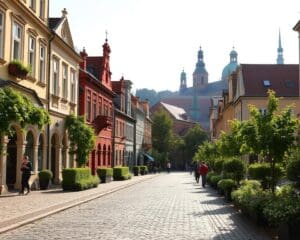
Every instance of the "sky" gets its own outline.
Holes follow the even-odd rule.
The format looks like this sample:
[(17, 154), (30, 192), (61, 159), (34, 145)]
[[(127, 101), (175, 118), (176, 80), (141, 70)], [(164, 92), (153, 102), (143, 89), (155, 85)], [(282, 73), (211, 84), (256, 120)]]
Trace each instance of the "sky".
[(108, 31), (108, 42), (111, 48), (110, 66), (112, 74), (112, 80), (119, 80), (122, 76), (133, 82), (133, 90), (144, 88), (153, 89), (157, 91), (167, 90), (178, 91), (180, 82), (180, 74), (184, 68), (187, 75), (187, 83), (188, 87), (192, 86), (192, 76), (197, 59), (197, 53), (200, 46), (204, 52), (204, 59), (209, 76), (209, 82), (220, 80), (223, 68), (229, 63), (229, 54), (233, 46), (238, 53), (238, 63), (267, 64), (276, 63), (279, 31), (280, 28), (284, 59), (285, 64), (299, 64), (299, 52), (298, 33), (292, 29), (300, 19), (300, 0), (144, 0), (50, 0), (50, 17), (60, 17), (62, 8), (66, 8), (68, 12), (68, 18), (74, 43), (77, 50), (85, 48), (89, 56), (102, 56), (102, 47)]

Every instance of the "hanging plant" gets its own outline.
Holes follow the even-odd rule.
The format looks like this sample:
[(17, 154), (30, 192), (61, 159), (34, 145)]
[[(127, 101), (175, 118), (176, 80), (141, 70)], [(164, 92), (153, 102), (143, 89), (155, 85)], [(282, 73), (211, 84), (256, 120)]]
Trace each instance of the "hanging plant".
[(17, 91), (7, 87), (0, 89), (0, 152), (2, 152), (2, 142), (1, 140), (3, 136), (10, 134), (10, 124), (13, 122), (18, 122), (23, 129), (27, 124), (37, 125), (40, 129), (46, 124), (50, 123), (50, 118), (48, 113), (45, 109), (34, 106), (34, 105), (28, 98)]
[(71, 116), (67, 116), (65, 126), (68, 131), (71, 144), (71, 149), (73, 149), (70, 153), (76, 154), (77, 156), (76, 160), (80, 167), (81, 166), (85, 166), (88, 160), (88, 157), (92, 149), (94, 148), (95, 142), (94, 130), (86, 124), (84, 123), (84, 119), (82, 116), (76, 117), (73, 115), (69, 115)]

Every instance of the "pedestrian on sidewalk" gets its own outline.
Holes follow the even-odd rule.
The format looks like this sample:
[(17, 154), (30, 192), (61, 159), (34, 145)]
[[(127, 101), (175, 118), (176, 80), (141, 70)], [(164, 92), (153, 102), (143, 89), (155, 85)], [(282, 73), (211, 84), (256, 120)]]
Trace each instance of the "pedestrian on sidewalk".
[(24, 155), (21, 167), (22, 174), (21, 189), (20, 194), (24, 194), (25, 187), (27, 190), (26, 194), (28, 194), (30, 192), (29, 179), (31, 175), (32, 167), (30, 160), (29, 162), (29, 157), (26, 155)]
[(200, 171), (199, 171), (201, 176), (202, 186), (204, 189), (206, 186), (206, 176), (209, 170), (207, 165), (206, 165), (204, 161), (203, 161), (200, 166)]
[(171, 167), (171, 163), (169, 162), (167, 162), (167, 169), (168, 173), (170, 173)]
[(194, 167), (194, 171), (196, 183), (199, 183), (200, 173), (200, 164), (199, 163), (195, 163)]

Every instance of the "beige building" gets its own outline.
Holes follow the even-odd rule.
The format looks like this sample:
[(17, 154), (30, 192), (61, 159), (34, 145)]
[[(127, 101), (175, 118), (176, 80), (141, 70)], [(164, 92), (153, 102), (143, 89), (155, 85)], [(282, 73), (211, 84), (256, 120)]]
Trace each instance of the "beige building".
[[(68, 143), (63, 124), (63, 118), (71, 113), (77, 113), (78, 66), (80, 58), (74, 50), (72, 39), (66, 17), (66, 10), (63, 11), (63, 15), (55, 25), (50, 24), (52, 20), (48, 18), (49, 0), (26, 0), (22, 1), (8, 0), (0, 0), (0, 87), (10, 87), (29, 97), (35, 105), (49, 110), (52, 122), (50, 126), (45, 126), (40, 130), (35, 126), (29, 125), (22, 129), (19, 123), (11, 123), (11, 128), (14, 133), (11, 137), (5, 136), (3, 140), (3, 153), (0, 157), (0, 193), (4, 193), (11, 189), (16, 189), (20, 188), (21, 177), (20, 166), (23, 154), (28, 155), (33, 166), (31, 182), (35, 182), (38, 172), (42, 169), (48, 168), (54, 170), (55, 181), (60, 181), (60, 173), (63, 166), (72, 166), (73, 164), (67, 153)], [(13, 60), (18, 60), (26, 66), (31, 66), (31, 72), (26, 76), (19, 76), (12, 71), (10, 65)], [(56, 82), (56, 86), (48, 83)]]

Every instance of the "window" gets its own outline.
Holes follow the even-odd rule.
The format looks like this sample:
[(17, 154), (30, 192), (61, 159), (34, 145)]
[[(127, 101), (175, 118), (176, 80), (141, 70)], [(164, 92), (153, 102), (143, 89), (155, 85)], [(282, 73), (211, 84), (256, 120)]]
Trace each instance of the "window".
[(108, 116), (108, 108), (107, 101), (105, 101), (104, 104), (104, 115), (107, 116)]
[(15, 22), (13, 24), (13, 34), (12, 41), (13, 39), (12, 48), (12, 56), (13, 60), (21, 60), (21, 53), (22, 45), (21, 47), (22, 30), (21, 26)]
[(34, 38), (31, 36), (29, 36), (28, 49), (28, 63), (30, 64), (31, 68), (31, 76), (33, 76), (34, 78), (35, 72), (35, 50), (36, 42), (35, 38)]
[(68, 85), (68, 66), (64, 64), (63, 63), (62, 72), (62, 90), (63, 98), (66, 99), (67, 99), (68, 95), (67, 97), (68, 88), (67, 85), (68, 87), (67, 83)]
[(271, 86), (270, 81), (268, 80), (263, 80), (263, 84), (266, 88), (267, 87)]
[(29, 7), (33, 10), (35, 11), (36, 7), (36, 0), (29, 0)]
[(267, 109), (263, 108), (262, 108), (258, 110), (260, 111), (259, 112), (264, 116), (267, 114)]
[(97, 96), (93, 96), (93, 119), (95, 119), (97, 115), (97, 100), (96, 102)]
[(53, 82), (52, 80), (53, 84), (53, 94), (57, 96), (58, 94), (58, 90), (59, 74), (59, 64), (58, 60), (54, 59), (53, 60), (53, 80), (52, 78)]
[(87, 113), (86, 117), (87, 121), (90, 121), (91, 119), (91, 98), (90, 94), (88, 94), (86, 104), (86, 115)]
[(42, 43), (40, 46), (39, 66), (39, 80), (41, 83), (45, 83), (45, 63), (46, 65), (45, 61), (46, 49), (44, 45)]
[(76, 94), (75, 89), (76, 89), (75, 86), (75, 71), (73, 70), (71, 70), (71, 75), (70, 73), (71, 77), (70, 75), (71, 81), (71, 102), (75, 103)]
[(40, 0), (40, 18), (44, 19), (45, 15), (45, 4), (44, 0)]
[(292, 80), (286, 80), (285, 82), (285, 86), (288, 88), (294, 88), (294, 84)]
[(3, 47), (4, 41), (4, 13), (0, 11), (0, 58), (1, 58), (5, 57), (3, 55), (3, 51), (4, 45)]
[(102, 115), (102, 99), (100, 98), (98, 98), (98, 114), (101, 115)]

